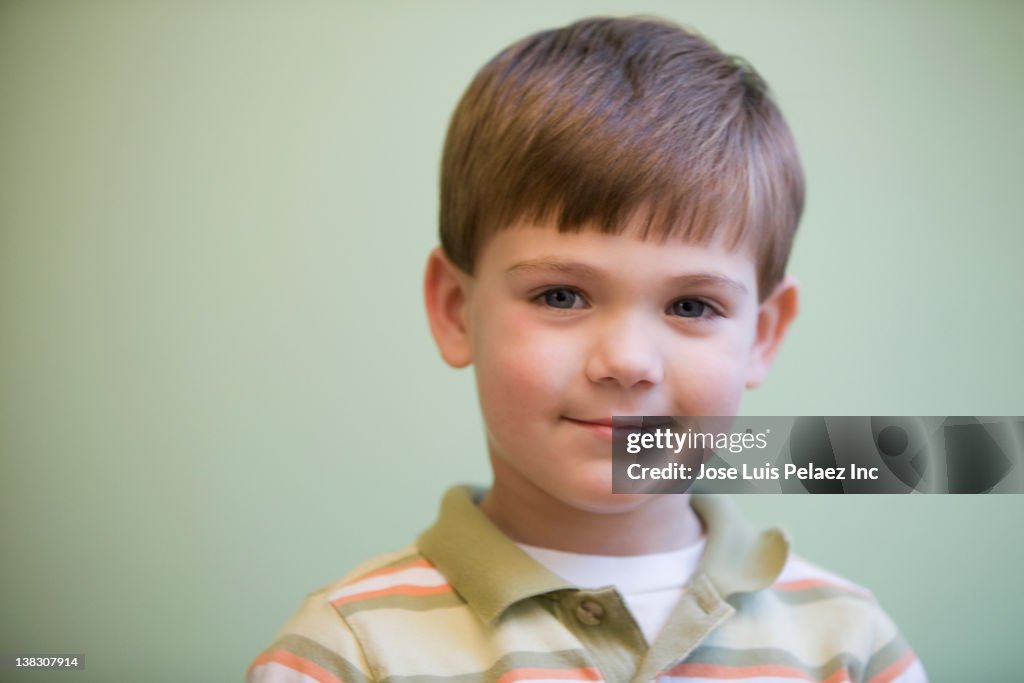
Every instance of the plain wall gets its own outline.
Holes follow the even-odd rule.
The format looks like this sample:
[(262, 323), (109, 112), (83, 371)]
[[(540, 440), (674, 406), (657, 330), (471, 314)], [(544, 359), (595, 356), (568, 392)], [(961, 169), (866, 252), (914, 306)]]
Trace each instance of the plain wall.
[[(803, 310), (767, 384), (747, 397), (746, 415), (1023, 415), (1021, 158), (1024, 154), (1024, 4), (1009, 2), (366, 2), (55, 2), (31, 0), (0, 6), (0, 652), (85, 652), (85, 672), (0, 672), (1, 681), (236, 680), (306, 595), (372, 554), (404, 546), (433, 519), (441, 494), (451, 482), (489, 482), (472, 374), (444, 366), (430, 338), (422, 307), (421, 279), (427, 251), (436, 244), (438, 164), (447, 118), (475, 71), (499, 49), (526, 34), (593, 14), (653, 13), (690, 25), (752, 62), (772, 86), (798, 140), (808, 179), (808, 203), (790, 268), (804, 285)], [(1005, 681), (1022, 669), (1024, 552), (1018, 540), (1024, 496), (736, 497), (757, 525), (789, 528), (798, 553), (873, 589), (921, 657), (934, 681)]]

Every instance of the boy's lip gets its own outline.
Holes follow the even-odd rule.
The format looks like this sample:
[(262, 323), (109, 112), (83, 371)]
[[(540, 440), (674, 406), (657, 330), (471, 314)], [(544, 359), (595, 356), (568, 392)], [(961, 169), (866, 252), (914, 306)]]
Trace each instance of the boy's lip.
[(597, 418), (589, 419), (566, 417), (570, 421), (588, 424), (599, 425), (611, 427), (613, 423), (611, 418)]
[(677, 423), (672, 417), (653, 416), (627, 415), (629, 416), (617, 416), (613, 424), (613, 417), (591, 418), (579, 418), (565, 417), (565, 419), (575, 422), (609, 427), (616, 426), (620, 427), (641, 428), (671, 427)]
[(611, 440), (613, 436), (613, 430), (610, 418), (599, 418), (588, 420), (579, 419), (568, 417), (562, 417), (567, 421), (587, 429), (596, 435), (607, 440)]
[[(675, 424), (671, 418), (635, 416), (622, 416), (617, 418), (615, 426), (621, 428), (644, 429), (653, 429), (659, 427), (670, 427)], [(609, 417), (591, 418), (585, 419), (566, 416), (562, 417), (567, 421), (589, 429), (597, 435), (609, 440), (613, 439), (613, 418)]]

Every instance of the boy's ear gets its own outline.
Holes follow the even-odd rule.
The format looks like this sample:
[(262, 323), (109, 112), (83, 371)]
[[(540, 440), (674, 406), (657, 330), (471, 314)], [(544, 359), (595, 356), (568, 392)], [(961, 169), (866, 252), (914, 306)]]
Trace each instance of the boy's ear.
[(746, 382), (747, 389), (758, 387), (766, 376), (779, 349), (789, 326), (796, 316), (799, 308), (799, 284), (794, 276), (788, 276), (779, 283), (768, 297), (759, 305), (756, 338), (752, 347)]
[(449, 260), (441, 247), (437, 247), (429, 254), (424, 280), (424, 293), (427, 315), (432, 334), (445, 362), (457, 369), (470, 365), (472, 358), (467, 322), (468, 294), (468, 276)]

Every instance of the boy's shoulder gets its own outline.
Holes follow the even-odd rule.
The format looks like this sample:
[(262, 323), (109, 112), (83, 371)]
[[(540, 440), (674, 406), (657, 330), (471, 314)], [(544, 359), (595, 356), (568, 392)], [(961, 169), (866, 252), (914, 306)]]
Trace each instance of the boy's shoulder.
[(772, 630), (785, 623), (789, 642), (815, 642), (819, 647), (831, 641), (838, 648), (853, 652), (876, 652), (882, 645), (899, 636), (898, 629), (869, 589), (790, 551), (782, 570), (764, 590), (732, 597), (737, 609), (736, 618), (761, 622)]
[(421, 552), (415, 544), (410, 544), (399, 550), (377, 555), (361, 563), (338, 579), (310, 593), (307, 598), (328, 603), (344, 618), (362, 610), (386, 608), (403, 609), (427, 596), (449, 594), (452, 589), (446, 578)]
[(837, 597), (842, 595), (861, 598), (871, 602), (875, 598), (870, 590), (791, 551), (781, 572), (772, 584), (772, 590), (794, 594), (800, 593), (809, 600), (814, 595)]
[(378, 554), (358, 564), (338, 578), (318, 588), (309, 595), (329, 596), (344, 591), (353, 583), (364, 580), (376, 575), (383, 575), (423, 558), (413, 543), (397, 550)]
[(396, 551), (377, 555), (358, 565), (339, 578), (307, 594), (302, 603), (279, 631), (275, 639), (250, 665), (245, 679), (250, 683), (261, 681), (290, 681), (296, 673), (317, 681), (341, 680), (350, 683), (365, 683), (375, 680), (363, 644), (345, 615), (365, 604), (386, 606), (391, 597), (412, 586), (439, 585), (439, 574), (431, 568), (413, 544)]

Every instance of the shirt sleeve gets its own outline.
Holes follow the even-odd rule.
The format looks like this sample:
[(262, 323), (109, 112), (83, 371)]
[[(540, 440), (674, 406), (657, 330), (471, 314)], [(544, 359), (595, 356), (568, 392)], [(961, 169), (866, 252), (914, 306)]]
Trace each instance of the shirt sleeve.
[(867, 661), (862, 680), (866, 683), (929, 683), (923, 665), (891, 619), (879, 606), (872, 653)]
[(246, 683), (373, 683), (375, 679), (356, 636), (349, 625), (321, 592), (307, 597), (302, 606), (282, 628), (274, 642), (255, 658), (246, 674)]

